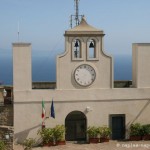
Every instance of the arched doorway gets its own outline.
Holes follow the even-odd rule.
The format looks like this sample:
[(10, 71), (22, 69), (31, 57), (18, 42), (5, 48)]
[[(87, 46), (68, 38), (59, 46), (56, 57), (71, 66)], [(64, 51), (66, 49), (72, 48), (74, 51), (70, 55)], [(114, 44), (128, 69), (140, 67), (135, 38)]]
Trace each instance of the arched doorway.
[(79, 111), (74, 111), (70, 113), (69, 113), (66, 118), (65, 120), (66, 134), (66, 140), (69, 141), (85, 141), (86, 139), (86, 138), (87, 122), (85, 114)]

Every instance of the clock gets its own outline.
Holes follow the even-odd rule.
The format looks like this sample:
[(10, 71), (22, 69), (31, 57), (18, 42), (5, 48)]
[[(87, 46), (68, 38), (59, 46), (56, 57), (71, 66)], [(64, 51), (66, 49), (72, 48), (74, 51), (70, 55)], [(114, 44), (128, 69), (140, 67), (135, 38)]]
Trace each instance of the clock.
[(87, 86), (91, 85), (94, 81), (96, 77), (96, 73), (93, 67), (87, 64), (83, 64), (79, 66), (75, 69), (74, 74), (75, 81), (81, 86)]

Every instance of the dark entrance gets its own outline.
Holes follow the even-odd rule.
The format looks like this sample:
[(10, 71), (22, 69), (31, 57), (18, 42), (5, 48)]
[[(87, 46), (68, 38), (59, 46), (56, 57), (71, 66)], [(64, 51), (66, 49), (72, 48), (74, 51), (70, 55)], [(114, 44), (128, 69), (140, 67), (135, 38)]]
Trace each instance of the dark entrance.
[(84, 115), (85, 114), (79, 111), (72, 111), (74, 112), (69, 113), (66, 118), (65, 120), (66, 134), (66, 140), (69, 141), (85, 141), (86, 139), (86, 128), (87, 130), (86, 116)]
[(123, 114), (119, 114), (121, 115), (110, 115), (110, 126), (112, 130), (112, 139), (115, 140), (120, 140), (125, 139), (125, 115)]

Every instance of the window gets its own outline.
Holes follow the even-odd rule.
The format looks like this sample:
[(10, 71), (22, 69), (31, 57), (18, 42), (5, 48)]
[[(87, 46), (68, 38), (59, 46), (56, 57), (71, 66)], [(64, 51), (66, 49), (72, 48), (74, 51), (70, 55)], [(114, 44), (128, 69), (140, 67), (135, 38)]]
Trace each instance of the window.
[(72, 55), (74, 59), (77, 59), (82, 57), (81, 50), (81, 43), (79, 39), (75, 39), (73, 42), (73, 47), (72, 48), (73, 52), (72, 50), (73, 55)]
[(96, 48), (95, 41), (92, 39), (90, 39), (87, 44), (88, 44), (88, 58), (96, 58), (96, 49), (95, 46)]

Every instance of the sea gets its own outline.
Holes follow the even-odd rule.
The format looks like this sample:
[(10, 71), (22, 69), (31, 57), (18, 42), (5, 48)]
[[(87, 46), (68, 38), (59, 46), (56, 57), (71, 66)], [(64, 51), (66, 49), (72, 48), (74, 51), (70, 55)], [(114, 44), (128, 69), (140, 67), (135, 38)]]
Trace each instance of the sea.
[[(45, 81), (49, 82), (56, 81), (56, 55), (46, 56), (48, 55), (42, 56), (44, 55), (32, 55), (32, 81), (34, 82), (41, 81)], [(132, 80), (132, 56), (128, 55), (118, 55), (113, 57), (114, 59), (114, 80)], [(3, 85), (13, 85), (13, 74), (12, 55), (0, 55), (0, 84)]]

